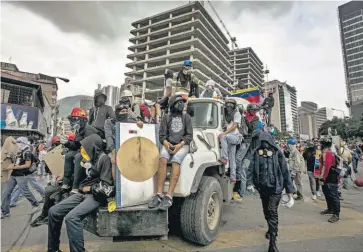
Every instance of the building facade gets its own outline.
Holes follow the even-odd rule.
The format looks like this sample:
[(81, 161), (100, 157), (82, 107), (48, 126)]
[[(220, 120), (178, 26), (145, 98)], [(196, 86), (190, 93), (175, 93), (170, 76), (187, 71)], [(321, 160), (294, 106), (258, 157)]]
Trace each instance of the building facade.
[(332, 120), (334, 116), (333, 111), (332, 109), (325, 107), (318, 109), (316, 113), (316, 124), (317, 130), (319, 130), (321, 126), (324, 122), (328, 120)]
[(193, 73), (201, 80), (205, 83), (208, 79), (213, 79), (223, 94), (229, 94), (233, 87), (233, 80), (232, 75), (229, 49), (228, 45), (229, 41), (200, 2), (192, 2), (178, 8), (172, 9), (159, 14), (136, 21), (131, 25), (135, 28), (130, 33), (134, 36), (129, 40), (133, 45), (127, 48), (133, 52), (126, 57), (133, 61), (125, 65), (132, 70), (124, 74), (132, 79), (129, 84), (131, 84), (142, 87), (145, 92), (146, 99), (154, 100), (158, 97), (162, 96), (164, 91), (164, 75), (166, 68), (176, 72), (180, 72), (184, 60), (192, 60), (193, 64)]
[(340, 29), (342, 51), (343, 57), (347, 95), (347, 100), (351, 116), (360, 117), (363, 115), (363, 1), (352, 1), (338, 7), (338, 13)]
[(303, 101), (302, 100), (301, 105), (298, 109), (298, 116), (299, 130), (299, 134), (308, 135), (310, 139), (311, 139), (318, 136), (318, 131), (316, 121), (316, 114), (318, 107), (317, 103), (307, 101)]
[(291, 133), (298, 133), (299, 131), (298, 119), (296, 90), (295, 87), (289, 85), (285, 82), (281, 82), (277, 80), (273, 80), (265, 83), (265, 90), (268, 92), (272, 91), (275, 102), (275, 104), (272, 110), (271, 123), (281, 131), (285, 131)]
[(252, 48), (248, 47), (249, 48), (234, 49), (229, 52), (230, 55), (231, 67), (233, 83), (234, 83), (240, 87), (244, 86), (245, 87), (262, 87), (264, 82), (264, 68), (262, 62)]

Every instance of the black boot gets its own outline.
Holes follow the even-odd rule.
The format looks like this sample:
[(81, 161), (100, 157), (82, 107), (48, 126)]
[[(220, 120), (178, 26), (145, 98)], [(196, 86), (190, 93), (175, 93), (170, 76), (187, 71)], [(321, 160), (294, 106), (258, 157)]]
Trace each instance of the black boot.
[(279, 252), (279, 251), (276, 245), (276, 235), (274, 234), (270, 234), (270, 239), (268, 252)]

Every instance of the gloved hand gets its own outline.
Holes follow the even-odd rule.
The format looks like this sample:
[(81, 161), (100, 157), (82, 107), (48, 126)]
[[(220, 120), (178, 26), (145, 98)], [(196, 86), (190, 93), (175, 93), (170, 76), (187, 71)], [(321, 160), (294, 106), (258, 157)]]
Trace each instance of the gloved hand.
[(60, 138), (60, 143), (63, 144), (67, 143), (68, 142), (68, 138), (66, 136), (62, 135)]

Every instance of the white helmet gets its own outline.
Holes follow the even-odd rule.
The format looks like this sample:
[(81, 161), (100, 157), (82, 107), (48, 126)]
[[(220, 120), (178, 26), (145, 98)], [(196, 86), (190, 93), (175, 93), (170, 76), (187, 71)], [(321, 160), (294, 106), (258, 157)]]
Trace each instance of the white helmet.
[(212, 80), (208, 80), (205, 85), (205, 86), (207, 89), (210, 85), (213, 89), (215, 86), (215, 82)]
[(120, 99), (124, 97), (130, 98), (129, 99), (129, 100), (132, 106), (134, 102), (134, 97), (132, 92), (129, 90), (125, 90), (123, 91), (122, 91), (120, 95)]
[(283, 194), (285, 195), (282, 195), (281, 201), (281, 205), (282, 205), (288, 208), (292, 208), (294, 204), (294, 200), (292, 196), (291, 198), (288, 194)]

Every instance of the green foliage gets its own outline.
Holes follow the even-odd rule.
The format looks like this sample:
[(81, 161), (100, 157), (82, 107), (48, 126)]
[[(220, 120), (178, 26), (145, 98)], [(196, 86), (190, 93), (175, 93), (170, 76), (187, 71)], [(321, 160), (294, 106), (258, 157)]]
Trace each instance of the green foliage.
[(332, 135), (335, 135), (335, 133), (345, 139), (353, 137), (363, 137), (363, 121), (355, 118), (351, 118), (341, 119), (335, 117), (331, 120), (329, 120), (323, 123), (319, 129), (319, 136), (322, 135), (328, 135), (328, 129), (331, 128), (332, 132), (331, 131)]

